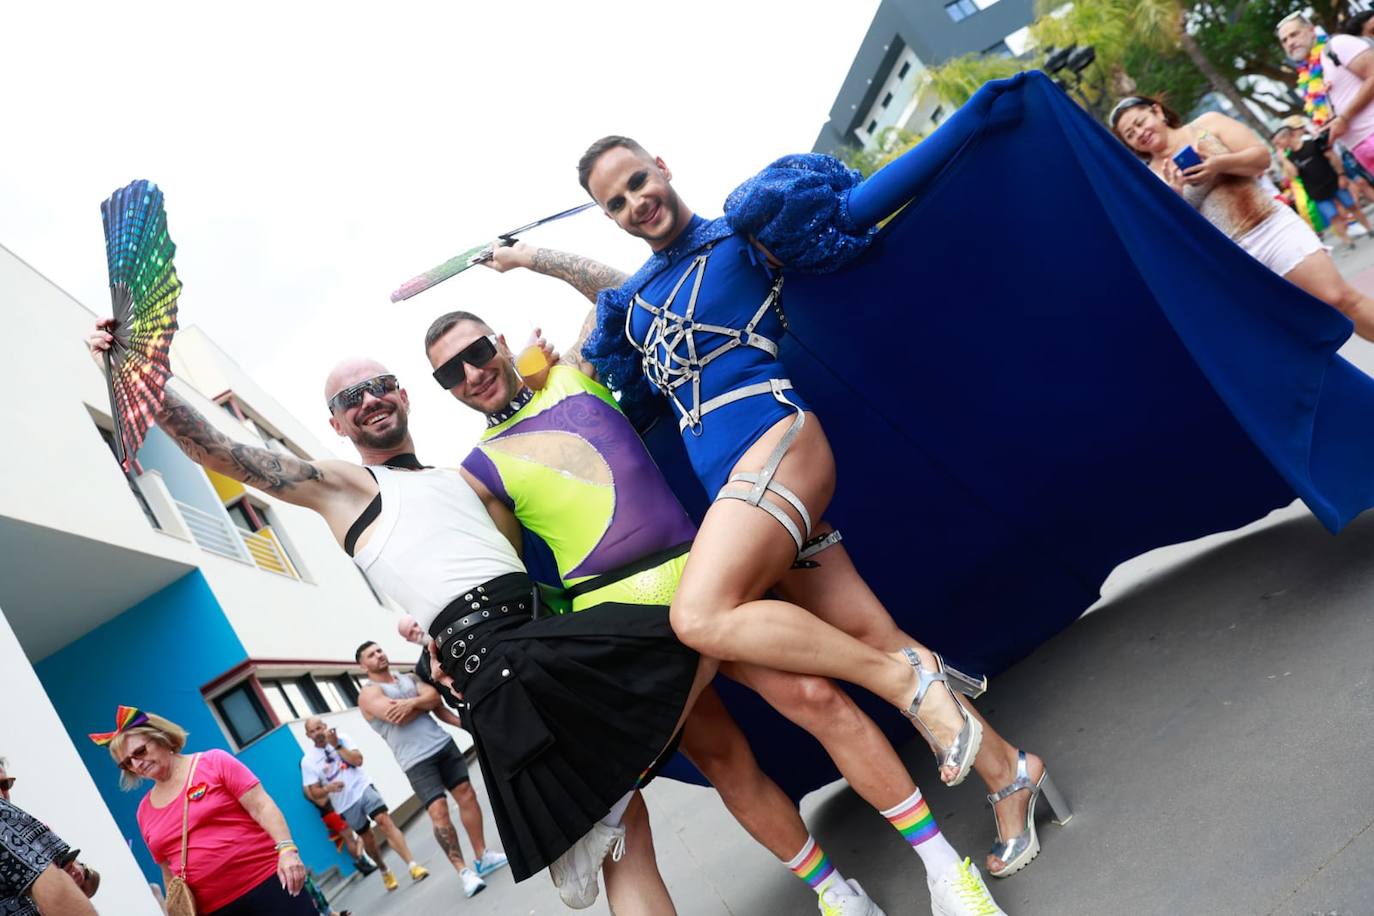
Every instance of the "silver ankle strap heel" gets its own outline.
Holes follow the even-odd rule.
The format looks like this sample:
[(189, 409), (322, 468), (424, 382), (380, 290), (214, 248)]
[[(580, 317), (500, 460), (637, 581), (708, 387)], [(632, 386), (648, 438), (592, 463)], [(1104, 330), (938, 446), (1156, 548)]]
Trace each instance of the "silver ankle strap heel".
[(986, 797), (992, 806), (1017, 792), (1025, 790), (1030, 792), (1025, 818), (1025, 826), (1021, 834), (1004, 840), (998, 827), (998, 841), (991, 847), (990, 854), (1003, 862), (1002, 870), (988, 870), (992, 876), (1002, 878), (1007, 877), (1026, 867), (1039, 854), (1040, 846), (1035, 820), (1037, 802), (1042, 793), (1049, 805), (1054, 822), (1062, 826), (1073, 817), (1065, 797), (1057, 790), (1046, 768), (1037, 782), (1029, 780), (1025, 751), (1018, 751), (1017, 775), (1010, 784)]
[[(952, 786), (959, 785), (967, 776), (977, 755), (982, 739), (982, 722), (971, 716), (955, 694), (957, 692), (974, 699), (986, 690), (986, 678), (978, 680), (946, 665), (939, 654), (934, 654), (937, 670), (932, 672), (926, 669), (916, 652), (910, 648), (902, 648), (902, 653), (918, 676), (918, 687), (914, 699), (904, 712), (931, 746), (940, 768), (950, 767), (957, 770), (956, 776), (946, 784)], [(953, 743), (947, 747), (940, 744), (919, 714), (919, 709), (930, 687), (939, 682), (949, 693), (959, 711), (963, 724)]]

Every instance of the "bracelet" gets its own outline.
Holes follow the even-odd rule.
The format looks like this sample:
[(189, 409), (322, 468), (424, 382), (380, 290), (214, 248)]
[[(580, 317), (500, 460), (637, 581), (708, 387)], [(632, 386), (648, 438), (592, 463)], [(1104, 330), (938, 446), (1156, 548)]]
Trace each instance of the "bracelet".
[(298, 847), (294, 845), (279, 847), (277, 853), (279, 857), (287, 853), (294, 853), (299, 855)]
[(298, 848), (297, 844), (292, 839), (288, 838), (287, 839), (276, 842), (275, 847), (279, 851), (286, 847), (294, 848)]

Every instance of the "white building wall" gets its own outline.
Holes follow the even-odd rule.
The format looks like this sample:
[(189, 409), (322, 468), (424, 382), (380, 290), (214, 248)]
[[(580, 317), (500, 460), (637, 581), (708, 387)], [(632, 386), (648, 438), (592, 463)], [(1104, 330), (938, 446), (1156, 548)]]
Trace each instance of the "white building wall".
[[(291, 580), (242, 561), (219, 556), (148, 524), (91, 417), (92, 412), (109, 416), (105, 377), (88, 356), (84, 342), (97, 316), (6, 249), (0, 248), (0, 310), (8, 324), (0, 339), (0, 362), (14, 379), (24, 380), (13, 396), (23, 401), (8, 413), (0, 464), (0, 518), (13, 518), (200, 567), (252, 658), (352, 661), (354, 649), (364, 639), (374, 639), (401, 658), (411, 651), (395, 632), (396, 609), (380, 606), (321, 518), (266, 494), (251, 491), (271, 510), (307, 581)], [(262, 439), (210, 399), (228, 389), (310, 455), (332, 456), (197, 328), (179, 330), (173, 346), (174, 378), (169, 386), (232, 439), (261, 447)], [(219, 501), (207, 481), (180, 473), (163, 473), (164, 481), (184, 500), (213, 511)], [(178, 454), (166, 439), (149, 447), (147, 458)], [(91, 627), (70, 634), (76, 639)]]
[(9, 774), (18, 778), (10, 800), (45, 823), (68, 844), (81, 849), (81, 860), (101, 873), (101, 887), (93, 902), (103, 916), (162, 916), (127, 843), (141, 842), (141, 838), (123, 838), (3, 614), (0, 610), (0, 719), (0, 755), (9, 758)]

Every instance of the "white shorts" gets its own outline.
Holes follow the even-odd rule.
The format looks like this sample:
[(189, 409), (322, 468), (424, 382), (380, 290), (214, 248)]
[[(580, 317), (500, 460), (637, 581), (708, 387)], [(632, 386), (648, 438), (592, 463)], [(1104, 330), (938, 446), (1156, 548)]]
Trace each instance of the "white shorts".
[(1295, 268), (1306, 258), (1317, 251), (1325, 250), (1325, 246), (1309, 225), (1288, 206), (1278, 203), (1274, 213), (1236, 241), (1244, 250), (1280, 276), (1285, 276)]

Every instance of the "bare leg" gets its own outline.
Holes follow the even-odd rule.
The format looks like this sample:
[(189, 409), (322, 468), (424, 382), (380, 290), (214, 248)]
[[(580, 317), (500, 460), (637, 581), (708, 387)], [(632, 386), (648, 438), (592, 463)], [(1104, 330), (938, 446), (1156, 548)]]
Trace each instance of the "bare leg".
[(361, 839), (357, 833), (345, 825), (343, 831), (339, 834), (345, 845), (345, 848), (349, 855), (355, 858), (359, 857), (363, 850), (363, 844)]
[(1367, 217), (1357, 204), (1348, 208), (1338, 200), (1338, 209), (1343, 221), (1353, 216), (1359, 224), (1369, 233), (1374, 236), (1374, 228)]
[(458, 807), (461, 821), (472, 845), (474, 858), (480, 860), (486, 849), (482, 809), (471, 783), (466, 781), (451, 789), (450, 791)]
[(1335, 218), (1329, 220), (1330, 226), (1337, 236), (1348, 246), (1352, 245), (1348, 232), (1345, 215), (1344, 208), (1337, 204), (1337, 214)]
[[(815, 557), (820, 565), (813, 569), (792, 570), (775, 586), (780, 595), (800, 601), (819, 617), (868, 644), (884, 650), (912, 644), (912, 637), (900, 629), (887, 610), (863, 580), (841, 542)], [(973, 767), (991, 793), (1013, 782), (1016, 772), (1018, 749), (1003, 738), (976, 709), (970, 700), (959, 698), (967, 709), (984, 723), (983, 741)], [(1020, 791), (999, 802), (993, 809), (1003, 836), (1015, 836), (1021, 831), (1030, 794)], [(1045, 767), (1037, 755), (1027, 753), (1030, 779), (1038, 779)], [(997, 871), (1004, 864), (989, 856), (988, 867)], [(823, 522), (817, 526), (819, 532), (830, 530), (831, 525)]]
[[(770, 515), (739, 500), (714, 501), (703, 522), (672, 605), (673, 626), (681, 639), (707, 656), (769, 668), (837, 678), (859, 685), (904, 710), (916, 694), (917, 674), (899, 653), (888, 653), (862, 643), (795, 604), (759, 597), (791, 568), (796, 548), (788, 532)], [(774, 479), (796, 493), (814, 518), (819, 518), (830, 498), (834, 480), (834, 460), (818, 421), (811, 415)], [(923, 712), (941, 744), (952, 743), (963, 723), (954, 702), (946, 691), (932, 690), (926, 696)], [(744, 454), (736, 468), (757, 469), (793, 420), (782, 419)], [(934, 666), (933, 655), (916, 644), (924, 664)]]
[(1374, 300), (1362, 294), (1348, 283), (1340, 274), (1330, 256), (1324, 251), (1318, 251), (1307, 257), (1285, 275), (1286, 279), (1340, 311), (1354, 322), (1356, 333), (1368, 340), (1374, 340)]
[(376, 864), (383, 873), (390, 871), (381, 853), (379, 842), (376, 835), (376, 831), (369, 829), (359, 835), (361, 843)]
[(676, 911), (657, 865), (648, 812), (640, 793), (636, 792), (622, 819), (626, 831), (624, 856), (617, 862), (608, 858), (603, 867), (607, 899), (614, 916), (675, 916)]
[(373, 819), (377, 826), (383, 833), (392, 849), (400, 855), (405, 863), (414, 862), (412, 854), (400, 830), (396, 826), (389, 813), (381, 812)]
[[(466, 867), (457, 832), (450, 815), (446, 797), (441, 797), (430, 804), (426, 810), (432, 822), (434, 834), (439, 846), (456, 870), (460, 872)], [(411, 861), (407, 854), (406, 860)]]
[[(699, 697), (684, 727), (681, 746), (683, 753), (702, 773), (717, 791), (729, 811), (751, 836), (783, 862), (793, 857), (806, 841), (809, 834), (795, 805), (770, 778), (759, 769), (747, 740), (713, 689), (708, 688)], [(735, 677), (734, 671), (727, 671), (727, 676)]]

